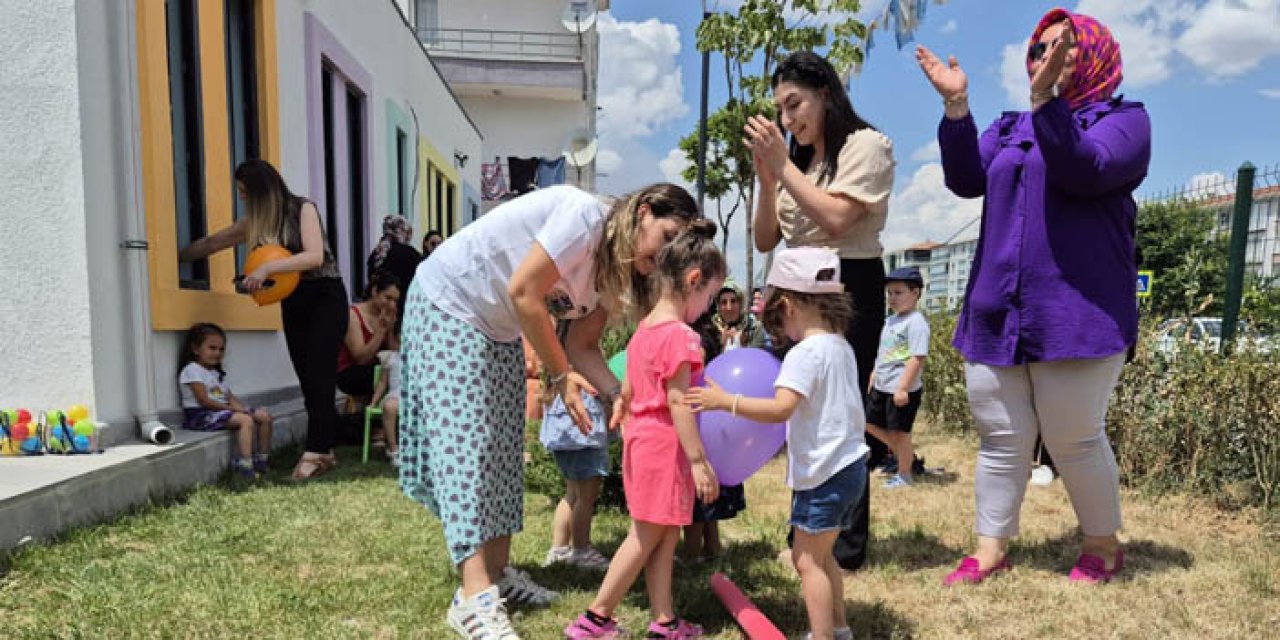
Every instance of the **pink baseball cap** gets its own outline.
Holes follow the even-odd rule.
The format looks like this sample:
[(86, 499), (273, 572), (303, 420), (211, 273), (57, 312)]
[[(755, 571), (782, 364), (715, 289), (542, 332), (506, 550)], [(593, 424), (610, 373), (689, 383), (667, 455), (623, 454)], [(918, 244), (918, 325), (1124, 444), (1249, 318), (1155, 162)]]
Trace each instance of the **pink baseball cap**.
[(802, 293), (825, 294), (844, 293), (844, 286), (840, 280), (840, 260), (838, 254), (833, 250), (817, 247), (786, 248), (775, 256), (766, 283), (770, 286)]

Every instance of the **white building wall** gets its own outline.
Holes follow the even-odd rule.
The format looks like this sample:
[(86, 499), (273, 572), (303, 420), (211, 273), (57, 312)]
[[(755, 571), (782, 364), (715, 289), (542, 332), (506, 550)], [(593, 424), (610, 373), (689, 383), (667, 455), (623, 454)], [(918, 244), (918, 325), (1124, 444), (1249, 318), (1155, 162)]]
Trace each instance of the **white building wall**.
[(561, 23), (561, 15), (566, 5), (565, 0), (501, 0), (497, 1), (471, 0), (439, 0), (439, 27), (443, 29), (469, 29), (560, 33), (568, 33)]
[(507, 156), (556, 158), (560, 156), (570, 132), (584, 125), (585, 116), (582, 104), (567, 103), (563, 101), (531, 98), (488, 98), (462, 97), (466, 110), (485, 128), (484, 161), (491, 162), (496, 154), (505, 162)]
[(42, 408), (77, 403), (95, 404), (92, 317), (97, 311), (90, 303), (84, 175), (87, 161), (81, 148), (78, 53), (75, 1), (56, 0), (34, 3), (27, 0), (0, 0), (0, 129), (0, 234), (5, 248), (0, 253), (0, 385), (0, 406)]
[[(143, 408), (135, 372), (147, 370), (142, 336), (151, 338), (155, 409), (177, 408), (176, 365), (183, 333), (150, 330), (149, 301), (132, 299), (131, 261), (145, 252), (120, 248), (122, 239), (143, 239), (137, 64), (133, 2), (99, 2), (0, 0), (0, 61), (0, 176), (0, 234), (7, 248), (0, 255), (0, 407), (54, 408), (76, 403), (89, 404), (99, 420), (127, 423)], [(373, 76), (373, 94), (368, 101), (371, 211), (367, 236), (372, 244), (380, 234), (381, 212), (388, 210), (386, 99), (414, 105), (422, 122), (421, 134), (446, 157), (456, 150), (472, 158), (460, 171), (459, 193), (478, 191), (481, 139), (422, 50), (392, 0), (364, 3), (279, 0), (277, 7), (277, 48), (282, 175), (296, 190), (305, 193), (310, 186), (303, 12), (312, 10)], [(243, 395), (297, 386), (281, 332), (232, 331), (225, 360), (237, 393)], [(135, 213), (139, 233), (128, 233)]]

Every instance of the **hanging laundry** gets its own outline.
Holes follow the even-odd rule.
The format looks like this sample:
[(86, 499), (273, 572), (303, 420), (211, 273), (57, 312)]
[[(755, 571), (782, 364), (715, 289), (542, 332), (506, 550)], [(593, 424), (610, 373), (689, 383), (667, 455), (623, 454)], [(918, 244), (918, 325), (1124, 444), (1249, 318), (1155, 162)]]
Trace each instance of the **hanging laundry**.
[(889, 7), (890, 14), (894, 22), (894, 27), (896, 44), (899, 50), (914, 39), (913, 34), (916, 25), (915, 0), (890, 0)]
[(537, 174), (540, 158), (522, 158), (508, 155), (508, 166), (510, 174), (510, 190), (519, 196), (537, 188)]
[(510, 194), (508, 189), (500, 157), (495, 156), (493, 163), (482, 163), (481, 167), (482, 173), (482, 199), (488, 201), (500, 200)]
[(552, 159), (544, 158), (540, 159), (536, 174), (536, 183), (539, 188), (543, 188), (555, 185), (564, 184), (566, 180), (566, 160), (564, 156), (559, 156)]

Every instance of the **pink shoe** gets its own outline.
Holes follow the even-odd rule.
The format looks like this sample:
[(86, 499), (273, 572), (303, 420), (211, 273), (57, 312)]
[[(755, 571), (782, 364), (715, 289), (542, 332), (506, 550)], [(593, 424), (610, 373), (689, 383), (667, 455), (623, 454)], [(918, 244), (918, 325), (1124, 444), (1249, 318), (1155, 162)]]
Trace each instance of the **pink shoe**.
[(616, 620), (608, 619), (602, 624), (595, 623), (584, 613), (573, 623), (564, 629), (564, 637), (569, 640), (614, 640), (624, 637), (624, 633), (618, 626)]
[(690, 623), (682, 619), (678, 619), (675, 628), (654, 621), (649, 627), (647, 631), (646, 638), (666, 640), (677, 640), (697, 638), (702, 638), (704, 634), (701, 626)]
[(1081, 554), (1069, 575), (1069, 581), (1079, 583), (1090, 584), (1107, 583), (1123, 568), (1124, 560), (1122, 549), (1117, 549), (1114, 568), (1110, 571), (1106, 570), (1104, 558), (1091, 554)]
[(1012, 566), (1007, 557), (1002, 559), (997, 565), (986, 570), (980, 570), (978, 558), (972, 556), (968, 556), (963, 559), (958, 568), (946, 576), (943, 582), (944, 586), (952, 586), (958, 584), (976, 584), (981, 582), (997, 572), (1010, 570)]

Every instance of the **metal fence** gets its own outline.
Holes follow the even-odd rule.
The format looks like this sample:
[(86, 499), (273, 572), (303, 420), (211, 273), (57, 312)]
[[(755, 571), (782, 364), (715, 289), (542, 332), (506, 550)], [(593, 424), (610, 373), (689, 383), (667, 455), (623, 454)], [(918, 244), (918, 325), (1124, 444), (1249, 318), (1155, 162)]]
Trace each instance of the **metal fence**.
[(573, 34), (469, 29), (417, 29), (417, 36), (426, 48), (432, 52), (511, 59), (539, 59), (580, 60), (582, 56), (582, 44), (578, 36)]
[(1245, 275), (1249, 273), (1265, 282), (1277, 282), (1280, 277), (1280, 165), (1270, 165), (1259, 169), (1247, 162), (1229, 175), (1222, 173), (1200, 174), (1181, 187), (1147, 195), (1140, 199), (1143, 205), (1169, 203), (1192, 205), (1213, 212), (1216, 217), (1213, 233), (1228, 238), (1228, 267), (1223, 316), (1222, 349), (1228, 349), (1236, 329)]

